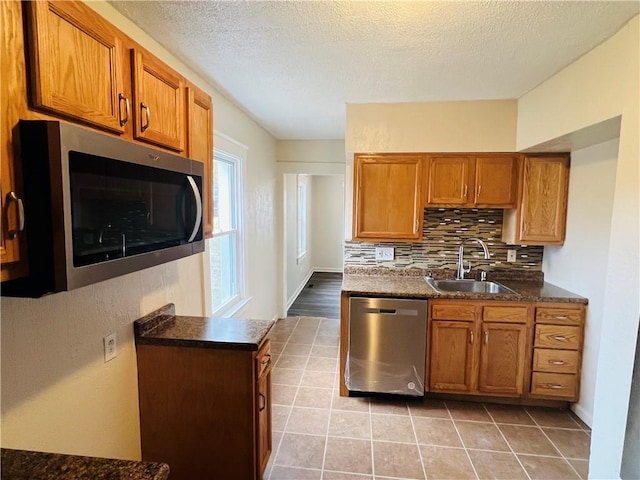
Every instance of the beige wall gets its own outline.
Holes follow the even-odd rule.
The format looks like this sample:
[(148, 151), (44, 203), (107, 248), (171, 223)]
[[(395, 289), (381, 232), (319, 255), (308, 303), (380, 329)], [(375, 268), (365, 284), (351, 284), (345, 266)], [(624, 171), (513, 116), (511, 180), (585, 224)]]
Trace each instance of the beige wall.
[(312, 241), (313, 249), (313, 265), (314, 271), (329, 272), (343, 272), (343, 235), (344, 177), (340, 175), (316, 175), (312, 177), (313, 183), (313, 198), (311, 220)]
[[(618, 115), (622, 115), (616, 169), (607, 263), (606, 270), (592, 273), (604, 277), (603, 315), (596, 376), (589, 478), (619, 478), (640, 309), (640, 260), (639, 256), (640, 234), (639, 110), (639, 17), (635, 17), (614, 36), (521, 98), (518, 103), (518, 149), (525, 149), (588, 127)], [(569, 280), (563, 287), (572, 290), (573, 282)]]
[[(2, 298), (1, 311), (1, 427), (1, 443), (4, 447), (132, 459), (140, 459), (136, 363), (132, 329), (133, 320), (169, 302), (175, 303), (179, 314), (200, 315), (205, 309), (203, 290), (203, 254), (191, 257), (72, 291), (35, 299)], [(212, 95), (215, 109), (215, 128), (247, 146), (245, 213), (249, 294), (252, 298), (240, 314), (257, 318), (273, 318), (277, 312), (280, 293), (278, 278), (278, 228), (274, 210), (276, 190), (275, 140), (259, 125), (105, 2), (88, 2), (91, 7), (152, 52)], [(115, 331), (118, 337), (118, 357), (106, 364), (103, 360), (102, 336)]]
[(277, 162), (322, 163), (345, 163), (345, 142), (341, 140), (281, 140), (277, 142), (276, 152)]

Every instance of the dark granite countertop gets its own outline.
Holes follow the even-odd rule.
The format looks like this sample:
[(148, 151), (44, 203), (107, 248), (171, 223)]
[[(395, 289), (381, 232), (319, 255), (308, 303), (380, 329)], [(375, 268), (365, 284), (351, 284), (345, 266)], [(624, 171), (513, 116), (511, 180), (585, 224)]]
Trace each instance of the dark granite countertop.
[(145, 462), (71, 455), (8, 449), (2, 448), (1, 453), (1, 480), (108, 480), (164, 480), (169, 478), (169, 466), (163, 463)]
[[(491, 294), (450, 292), (444, 293), (436, 292), (424, 279), (425, 272), (420, 271), (408, 272), (373, 270), (369, 272), (361, 269), (354, 273), (345, 273), (343, 277), (342, 292), (349, 295), (368, 295), (413, 298), (487, 300), (530, 302), (588, 303), (587, 299), (549, 283), (542, 281), (539, 276), (525, 276), (526, 280), (520, 280), (516, 275), (493, 276), (489, 275), (489, 279), (497, 281), (514, 290), (517, 294)], [(437, 278), (447, 278), (448, 274), (439, 274)]]
[(185, 316), (175, 315), (175, 304), (169, 304), (135, 321), (134, 328), (136, 344), (144, 344), (206, 348), (218, 348), (257, 351), (264, 339), (275, 322), (271, 320), (257, 320), (238, 318), (228, 318)]

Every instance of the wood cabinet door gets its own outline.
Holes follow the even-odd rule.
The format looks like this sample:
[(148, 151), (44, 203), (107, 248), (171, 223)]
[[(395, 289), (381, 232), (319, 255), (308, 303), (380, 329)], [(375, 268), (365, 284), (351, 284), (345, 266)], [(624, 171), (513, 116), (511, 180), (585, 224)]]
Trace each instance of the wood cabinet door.
[(519, 226), (520, 230), (519, 237), (519, 242), (536, 242), (536, 244), (563, 244), (565, 235), (569, 166), (569, 158), (565, 156), (555, 156), (553, 157), (525, 157), (524, 164), (523, 185)]
[(211, 238), (213, 234), (213, 195), (212, 191), (213, 181), (213, 107), (211, 97), (193, 85), (188, 85), (187, 90), (187, 130), (188, 146), (187, 155), (191, 158), (203, 162), (205, 167), (203, 185), (204, 209), (204, 238)]
[(134, 138), (180, 152), (184, 151), (185, 147), (184, 109), (184, 78), (147, 52), (138, 47), (137, 49), (131, 49), (131, 56), (133, 76), (134, 118)]
[(458, 206), (470, 203), (470, 190), (473, 190), (473, 185), (468, 184), (473, 180), (473, 173), (474, 167), (473, 158), (468, 156), (449, 156), (435, 157), (429, 157), (428, 177), (427, 206)]
[(264, 472), (270, 456), (272, 448), (271, 401), (271, 375), (270, 370), (262, 375), (258, 381), (257, 396), (257, 433), (256, 437), (257, 445), (257, 468), (258, 466), (261, 479)]
[(432, 321), (431, 328), (431, 341), (429, 386), (431, 391), (454, 392), (470, 392), (473, 388), (473, 376), (474, 326), (473, 322), (451, 321)]
[(518, 166), (517, 161), (518, 157), (514, 156), (500, 156), (498, 157), (480, 157), (476, 159), (475, 168), (475, 182), (474, 203), (480, 207), (489, 207), (514, 208), (516, 202), (517, 180)]
[(478, 391), (488, 393), (521, 394), (523, 390), (526, 339), (526, 325), (509, 323), (482, 323)]
[(25, 3), (30, 53), (31, 95), (34, 107), (115, 132), (122, 133), (127, 119), (126, 110), (126, 98), (122, 89), (121, 41), (117, 30), (82, 2), (36, 1)]
[(422, 239), (423, 209), (421, 196), (422, 160), (420, 156), (355, 156), (354, 193), (354, 229), (353, 236), (355, 240), (370, 240), (374, 239), (408, 241)]

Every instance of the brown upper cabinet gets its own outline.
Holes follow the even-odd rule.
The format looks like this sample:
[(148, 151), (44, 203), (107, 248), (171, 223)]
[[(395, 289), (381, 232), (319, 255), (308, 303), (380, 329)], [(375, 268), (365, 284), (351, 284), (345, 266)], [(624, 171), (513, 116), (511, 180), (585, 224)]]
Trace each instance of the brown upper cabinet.
[(131, 52), (133, 79), (134, 127), (134, 138), (161, 146), (180, 152), (184, 150), (185, 131), (183, 110), (185, 89), (184, 78), (142, 48), (133, 48)]
[(468, 155), (454, 154), (441, 154), (427, 157), (427, 186), (426, 207), (474, 207), (497, 208), (511, 208), (515, 207), (517, 189), (518, 155), (512, 154)]
[(543, 245), (560, 245), (564, 243), (565, 234), (568, 190), (569, 168), (570, 159), (568, 154), (548, 156), (528, 156), (524, 157), (520, 170), (521, 197), (515, 210), (505, 211), (502, 240), (510, 244)]
[(124, 126), (128, 119), (128, 96), (124, 90), (120, 32), (81, 2), (35, 1), (25, 3), (30, 51), (31, 95), (33, 107), (118, 133), (124, 132)]
[(353, 240), (362, 240), (413, 241), (422, 239), (423, 209), (421, 192), (423, 156), (415, 155), (366, 155), (356, 154), (354, 162), (354, 185)]
[(203, 186), (204, 206), (204, 238), (211, 238), (213, 234), (213, 196), (212, 192), (213, 178), (213, 108), (211, 97), (193, 85), (187, 85), (187, 128), (189, 133), (188, 137), (187, 154), (190, 158), (203, 162), (205, 166), (205, 181)]

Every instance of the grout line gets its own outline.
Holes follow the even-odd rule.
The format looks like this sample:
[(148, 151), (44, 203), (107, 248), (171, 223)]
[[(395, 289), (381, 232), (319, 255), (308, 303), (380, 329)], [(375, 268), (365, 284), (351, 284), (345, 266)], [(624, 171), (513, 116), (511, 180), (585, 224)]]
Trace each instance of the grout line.
[(443, 402), (448, 413), (451, 421), (458, 436), (461, 444), (463, 447), (469, 461), (472, 467), (476, 479), (479, 479), (479, 476), (469, 454), (468, 450), (464, 442), (456, 424), (449, 408), (446, 402)]
[(413, 416), (411, 413), (411, 409), (409, 405), (406, 406), (409, 412), (409, 416), (414, 437), (418, 452), (423, 473), (425, 480), (429, 480), (427, 475), (423, 457), (419, 442), (417, 437), (417, 433), (415, 427)]
[(529, 473), (520, 460), (510, 443), (506, 437), (493, 417), (491, 413), (484, 403), (482, 403), (483, 406), (492, 420), (494, 425), (499, 432), (512, 454), (515, 458), (529, 480), (531, 480)]
[(368, 405), (369, 420), (370, 434), (371, 456), (372, 478), (375, 478), (375, 470), (374, 449), (374, 442), (373, 438), (374, 436), (373, 432), (372, 411), (372, 404), (369, 398)]

